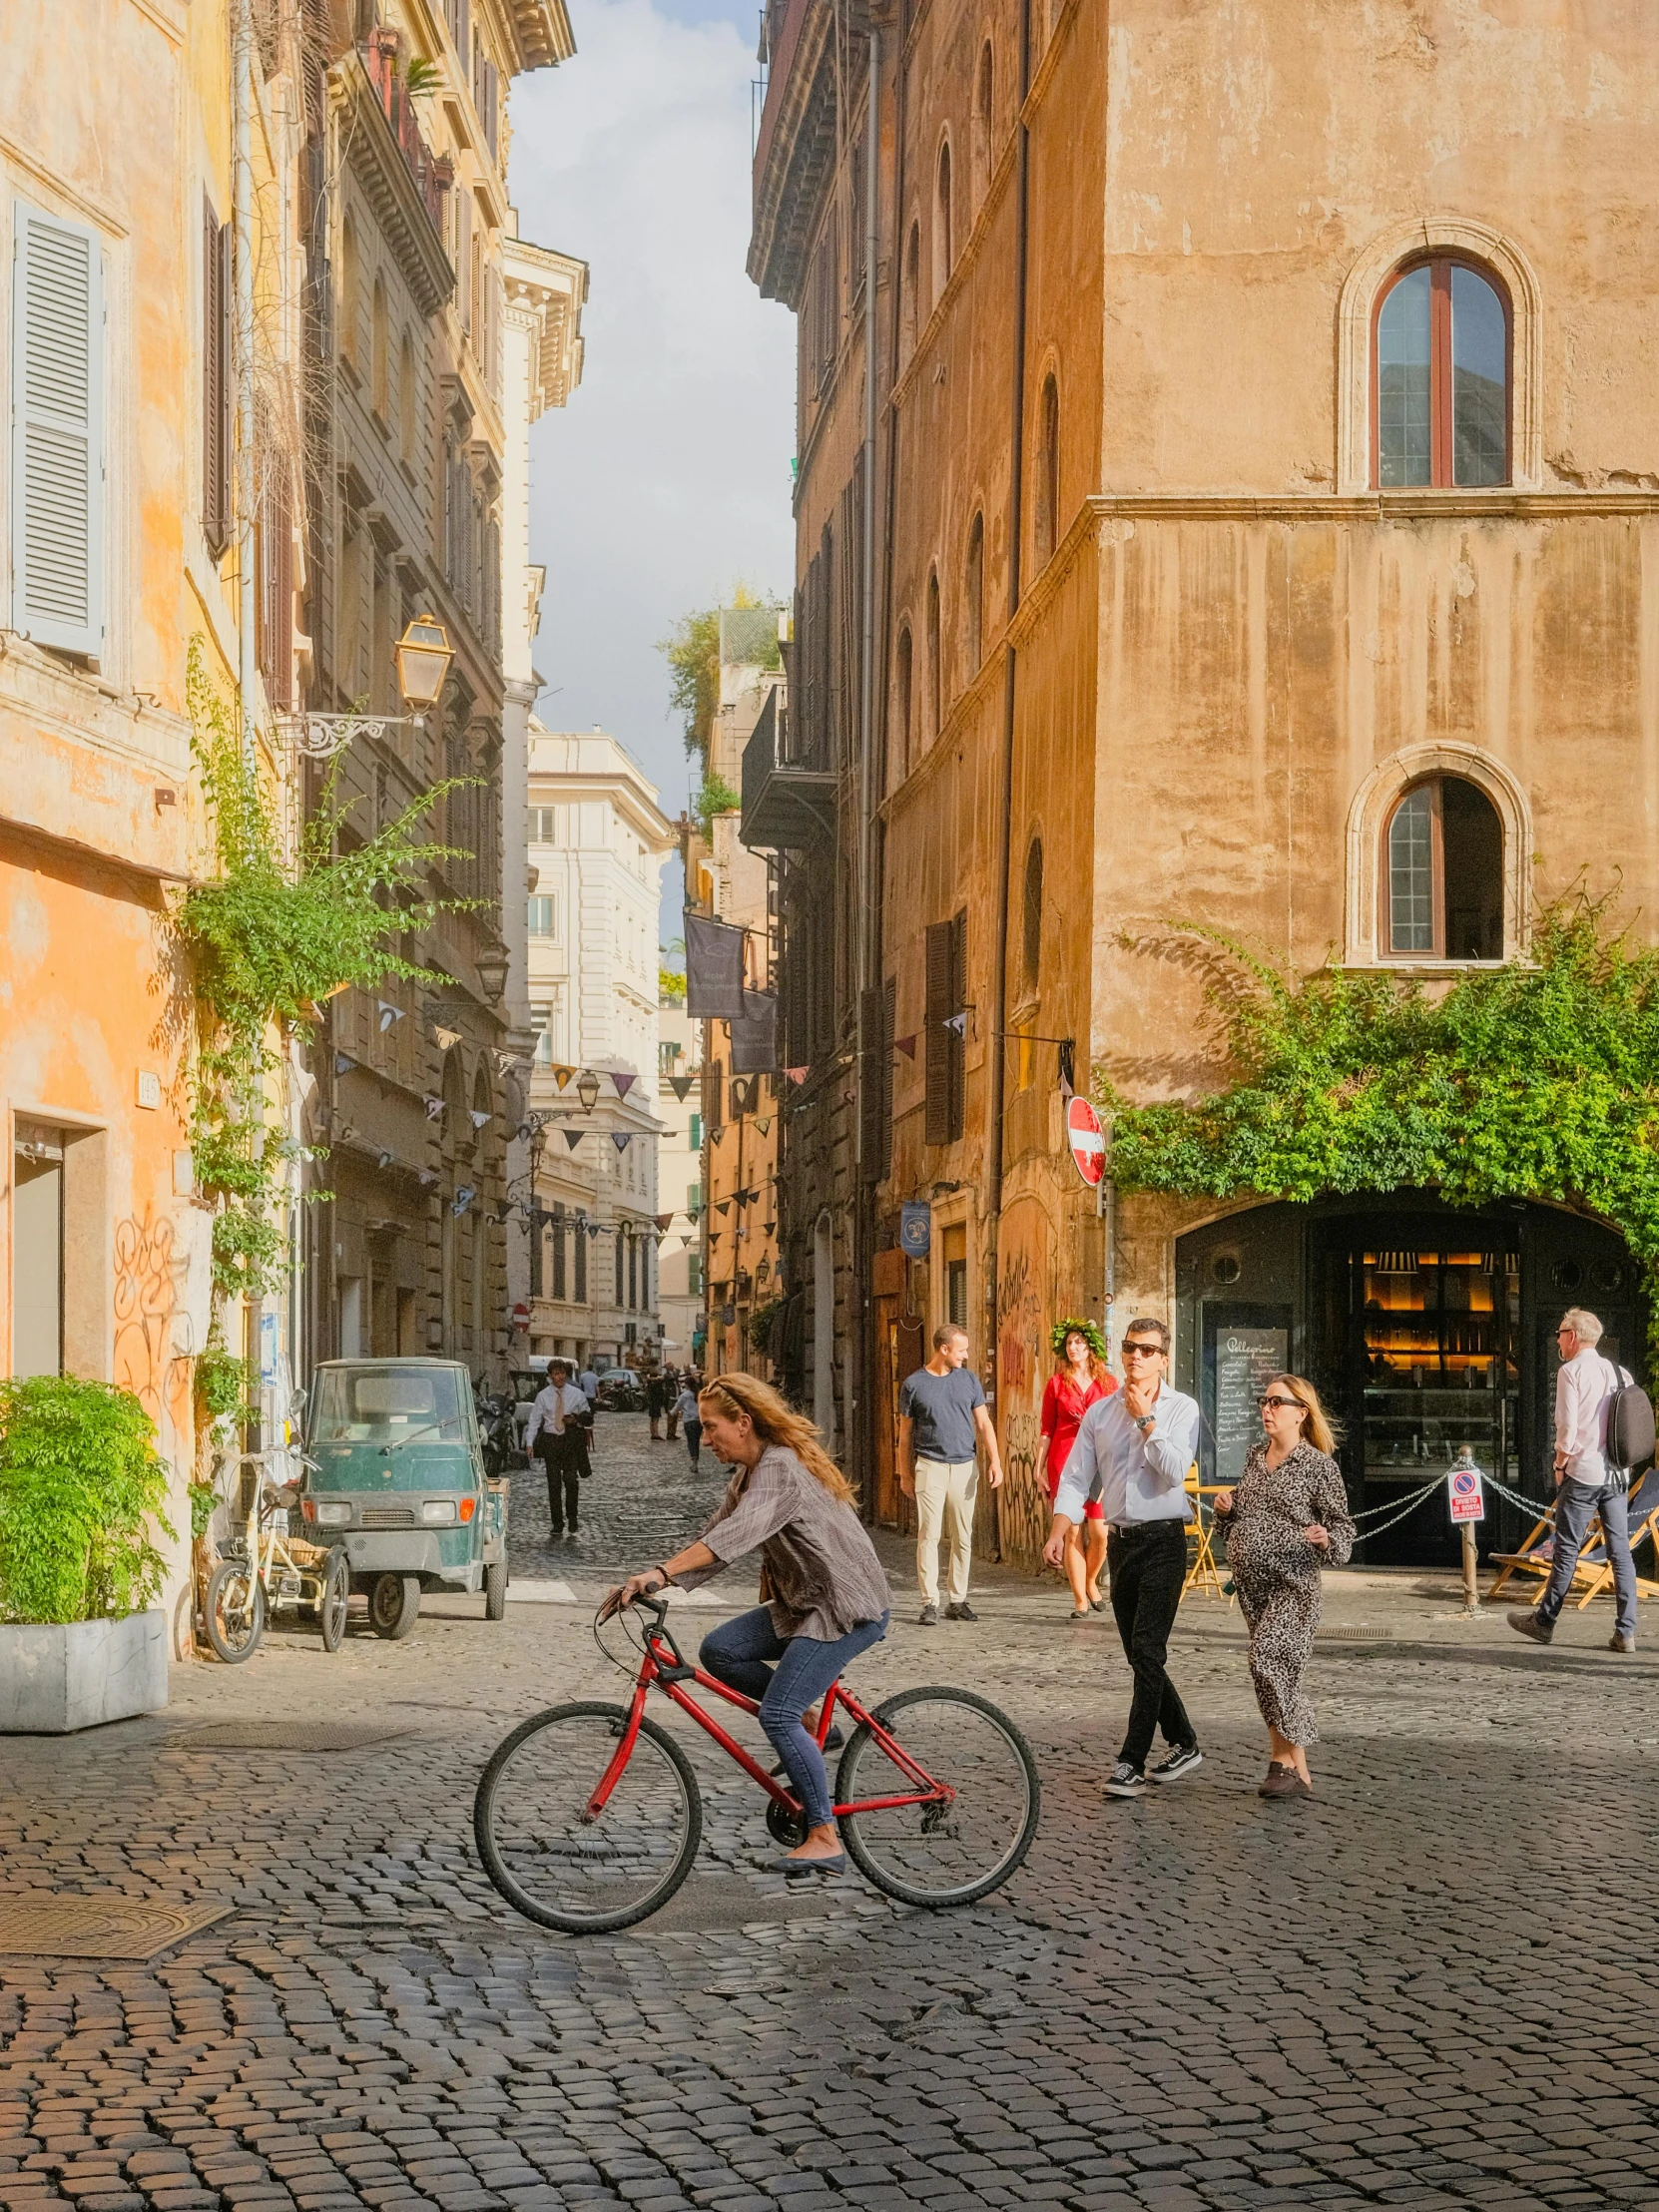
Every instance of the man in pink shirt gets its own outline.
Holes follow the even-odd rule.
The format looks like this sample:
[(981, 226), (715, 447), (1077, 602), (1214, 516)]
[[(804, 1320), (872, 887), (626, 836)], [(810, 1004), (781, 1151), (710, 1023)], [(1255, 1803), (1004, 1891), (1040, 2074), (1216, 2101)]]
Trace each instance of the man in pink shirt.
[(1599, 1354), (1602, 1325), (1594, 1314), (1574, 1307), (1565, 1314), (1557, 1335), (1561, 1358), (1556, 1390), (1554, 1479), (1558, 1487), (1551, 1578), (1536, 1610), (1513, 1610), (1507, 1616), (1510, 1626), (1538, 1643), (1548, 1644), (1572, 1580), (1591, 1517), (1599, 1517), (1616, 1585), (1616, 1625), (1609, 1649), (1629, 1653), (1636, 1649), (1637, 1588), (1628, 1535), (1628, 1470), (1610, 1468), (1605, 1457), (1609, 1403), (1615, 1391), (1632, 1379)]

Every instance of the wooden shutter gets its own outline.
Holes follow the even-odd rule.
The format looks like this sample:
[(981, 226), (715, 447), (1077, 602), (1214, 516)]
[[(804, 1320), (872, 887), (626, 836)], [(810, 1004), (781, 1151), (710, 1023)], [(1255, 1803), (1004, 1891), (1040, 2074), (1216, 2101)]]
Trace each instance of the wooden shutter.
[(257, 542), (258, 659), (272, 706), (282, 713), (292, 708), (292, 521), (285, 462), (274, 455), (262, 507)]
[[(952, 1140), (961, 1138), (965, 1130), (965, 1023), (957, 1030), (947, 1030), (949, 1079), (949, 1133)], [(961, 1012), (967, 1004), (966, 911), (955, 916), (950, 924), (950, 1011), (953, 1015)]]
[(924, 1108), (924, 1142), (931, 1145), (947, 1143), (951, 1136), (950, 1105), (950, 1075), (952, 1034), (943, 1024), (954, 1009), (951, 998), (955, 924), (948, 921), (927, 926), (925, 937)]
[(222, 553), (230, 538), (232, 433), (230, 353), (231, 288), (231, 226), (220, 224), (211, 204), (204, 199), (202, 355), (203, 359), (203, 526), (210, 549), (217, 555)]
[(95, 231), (15, 205), (13, 347), (13, 627), (38, 644), (97, 657), (103, 651), (104, 325), (100, 245)]

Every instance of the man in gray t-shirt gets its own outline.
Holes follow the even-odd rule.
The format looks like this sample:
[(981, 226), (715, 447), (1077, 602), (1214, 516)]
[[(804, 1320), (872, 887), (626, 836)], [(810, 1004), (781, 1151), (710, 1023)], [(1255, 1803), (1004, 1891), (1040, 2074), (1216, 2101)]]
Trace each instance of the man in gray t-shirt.
[(902, 1493), (915, 1499), (917, 1512), (917, 1576), (922, 1601), (919, 1623), (930, 1626), (938, 1622), (938, 1547), (942, 1530), (949, 1544), (947, 1619), (973, 1621), (976, 1617), (968, 1601), (974, 1499), (976, 1490), (976, 1440), (983, 1443), (992, 1487), (1000, 1486), (1003, 1478), (996, 1437), (980, 1382), (967, 1368), (968, 1338), (962, 1329), (947, 1324), (934, 1332), (932, 1358), (902, 1382), (899, 1395), (899, 1477)]

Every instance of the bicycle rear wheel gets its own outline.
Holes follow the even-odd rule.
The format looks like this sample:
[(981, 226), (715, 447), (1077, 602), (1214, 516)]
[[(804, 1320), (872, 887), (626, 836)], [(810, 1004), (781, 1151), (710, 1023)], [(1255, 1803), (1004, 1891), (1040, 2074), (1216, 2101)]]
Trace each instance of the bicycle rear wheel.
[(627, 1928), (661, 1908), (686, 1881), (701, 1838), (702, 1808), (696, 1777), (683, 1751), (663, 1728), (643, 1716), (632, 1751), (602, 1810), (594, 1814), (590, 1802), (620, 1749), (628, 1724), (627, 1707), (584, 1701), (549, 1709), (523, 1723), (500, 1744), (483, 1772), (475, 1798), (474, 1829), (480, 1858), (496, 1889), (519, 1913), (544, 1926), (569, 1934), (598, 1934)]
[[(899, 1902), (930, 1909), (968, 1904), (998, 1888), (1018, 1869), (1028, 1851), (1040, 1819), (1040, 1785), (1031, 1749), (1015, 1724), (986, 1699), (952, 1687), (923, 1687), (900, 1692), (876, 1709), (873, 1718), (932, 1780), (954, 1793), (950, 1802), (843, 1813), (838, 1824), (846, 1851), (872, 1885)], [(838, 1805), (909, 1794), (917, 1786), (866, 1725), (859, 1725), (840, 1760), (835, 1786)]]

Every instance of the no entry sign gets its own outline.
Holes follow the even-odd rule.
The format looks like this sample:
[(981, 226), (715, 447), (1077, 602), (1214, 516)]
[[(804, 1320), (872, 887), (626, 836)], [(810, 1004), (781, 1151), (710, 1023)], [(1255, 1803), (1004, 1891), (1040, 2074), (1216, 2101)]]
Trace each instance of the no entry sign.
[(1067, 1135), (1071, 1155), (1082, 1181), (1092, 1189), (1098, 1187), (1103, 1179), (1105, 1160), (1105, 1142), (1102, 1124), (1096, 1111), (1085, 1098), (1073, 1096), (1067, 1106)]
[(1448, 1480), (1451, 1519), (1453, 1523), (1483, 1520), (1483, 1486), (1479, 1470), (1470, 1465), (1456, 1465), (1449, 1471)]

